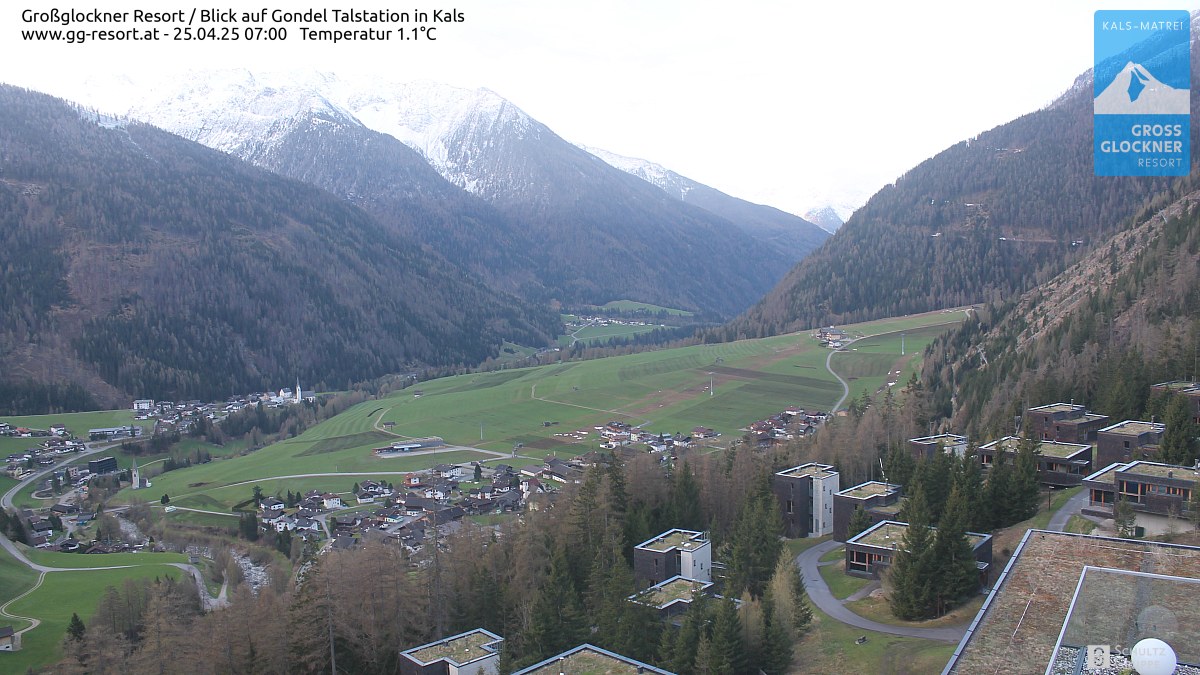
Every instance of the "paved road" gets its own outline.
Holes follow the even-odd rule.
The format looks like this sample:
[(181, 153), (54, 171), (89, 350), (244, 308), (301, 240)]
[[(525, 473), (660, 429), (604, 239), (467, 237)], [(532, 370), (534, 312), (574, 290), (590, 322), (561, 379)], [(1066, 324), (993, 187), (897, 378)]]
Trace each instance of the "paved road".
[(833, 597), (828, 587), (819, 572), (819, 558), (826, 553), (837, 548), (842, 543), (831, 540), (809, 549), (798, 556), (797, 563), (800, 567), (808, 595), (814, 605), (833, 619), (860, 629), (895, 635), (954, 643), (960, 642), (966, 630), (967, 624), (952, 627), (938, 628), (925, 628), (889, 625), (865, 619), (845, 607), (842, 602)]
[(1054, 513), (1049, 522), (1047, 529), (1051, 531), (1063, 532), (1071, 516), (1079, 514), (1081, 510), (1087, 503), (1089, 495), (1088, 490), (1084, 489), (1067, 501), (1064, 506)]
[(84, 451), (71, 454), (58, 463), (44, 469), (38, 470), (11, 488), (0, 497), (0, 507), (7, 508), (13, 508), (12, 497), (30, 484), (51, 472), (77, 460), (82, 457), (108, 450), (116, 444), (94, 445), (88, 442)]
[[(831, 350), (827, 356), (825, 367), (843, 386), (843, 394), (830, 410), (830, 414), (836, 412), (842, 405), (849, 396), (850, 392), (848, 382), (841, 377), (837, 372), (832, 369), (831, 364), (831, 360), (834, 355), (838, 353), (838, 350)], [(857, 340), (850, 340), (846, 344), (847, 346)]]

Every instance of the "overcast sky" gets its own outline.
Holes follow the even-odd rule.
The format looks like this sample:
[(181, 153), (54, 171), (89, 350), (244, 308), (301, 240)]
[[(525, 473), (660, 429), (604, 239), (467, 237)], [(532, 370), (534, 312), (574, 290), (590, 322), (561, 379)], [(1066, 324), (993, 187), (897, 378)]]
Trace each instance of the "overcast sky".
[[(69, 97), (75, 84), (92, 75), (147, 70), (243, 67), (262, 70), (316, 68), (346, 75), (378, 72), (394, 79), (427, 79), (497, 91), (568, 140), (652, 161), (734, 195), (798, 213), (823, 204), (854, 207), (916, 163), (954, 143), (1050, 103), (1093, 63), (1092, 19), (1095, 9), (1196, 9), (1200, 0), (1095, 2), (1039, 0), (1002, 3), (936, 2), (849, 2), (658, 0), (577, 1), (527, 0), (458, 0), (446, 4), (275, 0), (194, 5), (171, 2), (29, 1), (0, 10), (0, 80)], [(465, 22), (437, 24), (436, 42), (334, 44), (302, 41), (295, 23), (285, 44), (196, 42), (40, 44), (20, 40), (22, 8), (190, 10), (207, 7), (292, 10), (323, 6), (404, 11), (458, 8)]]

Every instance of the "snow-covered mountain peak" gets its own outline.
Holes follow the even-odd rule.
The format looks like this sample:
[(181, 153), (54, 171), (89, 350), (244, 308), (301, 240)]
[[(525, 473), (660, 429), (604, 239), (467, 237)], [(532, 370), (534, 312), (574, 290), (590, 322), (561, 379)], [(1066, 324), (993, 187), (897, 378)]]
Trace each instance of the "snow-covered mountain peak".
[(624, 156), (599, 148), (579, 144), (580, 148), (599, 158), (611, 166), (638, 177), (681, 199), (686, 199), (686, 195), (693, 188), (693, 182), (677, 173), (659, 164), (643, 159)]
[(516, 106), (487, 88), (468, 89), (427, 81), (418, 81), (355, 88), (346, 101), (348, 109), (369, 128), (392, 136), (417, 150), (451, 181), (470, 189), (471, 179), (463, 175), (468, 170), (460, 153), (464, 139), (473, 138), (479, 140), (501, 134), (521, 139), (535, 130), (537, 126), (533, 120)]

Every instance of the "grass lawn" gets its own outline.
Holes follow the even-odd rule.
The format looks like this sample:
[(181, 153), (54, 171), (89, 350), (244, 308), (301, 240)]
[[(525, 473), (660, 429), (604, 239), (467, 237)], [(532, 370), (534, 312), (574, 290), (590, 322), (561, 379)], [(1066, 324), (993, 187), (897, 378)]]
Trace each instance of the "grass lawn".
[[(600, 343), (614, 337), (627, 337), (652, 331), (661, 326), (654, 325), (639, 326), (633, 325), (618, 325), (600, 326), (586, 326), (574, 333), (575, 340), (591, 344)], [(566, 342), (570, 344), (570, 335)]]
[[(833, 620), (814, 607), (814, 627), (795, 644), (795, 654), (789, 673), (866, 673), (892, 675), (923, 675), (940, 672), (952, 656), (955, 646), (949, 643), (896, 636), (859, 629)], [(861, 636), (867, 636), (867, 641), (861, 645), (854, 642)]]
[(39, 618), (43, 622), (37, 628), (23, 635), (23, 648), (19, 652), (0, 654), (0, 662), (5, 672), (24, 673), (27, 669), (45, 667), (61, 658), (61, 643), (73, 611), (87, 624), (108, 586), (121, 587), (127, 579), (179, 578), (184, 572), (176, 568), (163, 565), (148, 565), (124, 569), (94, 571), (48, 572), (42, 586), (31, 594), (14, 603), (8, 610), (15, 614)]
[(819, 558), (819, 562), (829, 562), (844, 559), (845, 549), (844, 551), (844, 546), (840, 546), (826, 553)]
[(163, 514), (168, 522), (174, 525), (213, 527), (236, 531), (238, 524), (238, 517), (232, 513), (226, 516), (182, 510), (178, 510), (168, 514)]
[(132, 565), (144, 565), (188, 562), (187, 556), (179, 553), (164, 552), (160, 553), (148, 552), (97, 554), (88, 555), (84, 554), (53, 552), (27, 548), (23, 553), (33, 562), (50, 567), (72, 568), (73, 569), (95, 567), (112, 567)]
[(840, 599), (845, 599), (871, 582), (873, 580), (845, 575), (843, 563), (820, 567), (820, 573), (835, 598)]
[(1084, 534), (1090, 534), (1098, 527), (1096, 523), (1086, 518), (1076, 515), (1072, 515), (1069, 519), (1065, 529), (1066, 532)]
[(944, 616), (928, 621), (904, 621), (894, 617), (886, 599), (879, 597), (870, 597), (844, 604), (847, 608), (862, 617), (881, 623), (899, 626), (906, 626), (928, 628), (938, 628), (969, 623), (978, 613), (986, 596), (981, 593), (961, 606), (953, 610)]
[(513, 521), (517, 516), (517, 514), (511, 513), (505, 513), (503, 514), (493, 514), (475, 515), (467, 516), (468, 519), (478, 524), (486, 526), (500, 525), (504, 523)]
[[(0, 548), (0, 606), (27, 591), (34, 585), (39, 574), (22, 564), (4, 549)], [(7, 617), (0, 619), (6, 624), (11, 621), (15, 630), (20, 630), (30, 624), (26, 621), (9, 619)]]
[(1024, 529), (1046, 529), (1053, 514), (1064, 506), (1067, 500), (1082, 490), (1082, 485), (1068, 489), (1055, 491), (1051, 493), (1050, 507), (1047, 509), (1044, 501), (1040, 502), (1038, 514), (1028, 521)]
[(825, 536), (816, 538), (807, 538), (785, 539), (785, 547), (789, 552), (792, 558), (798, 557), (801, 553), (813, 547), (830, 540), (832, 536)]

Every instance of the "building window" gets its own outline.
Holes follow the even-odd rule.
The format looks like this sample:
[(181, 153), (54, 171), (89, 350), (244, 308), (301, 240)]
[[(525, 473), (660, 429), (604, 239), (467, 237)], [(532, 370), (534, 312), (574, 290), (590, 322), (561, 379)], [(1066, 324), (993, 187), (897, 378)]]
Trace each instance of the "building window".
[(792, 514), (793, 512), (793, 500), (788, 499), (790, 500), (786, 500), (786, 513), (788, 514)]

